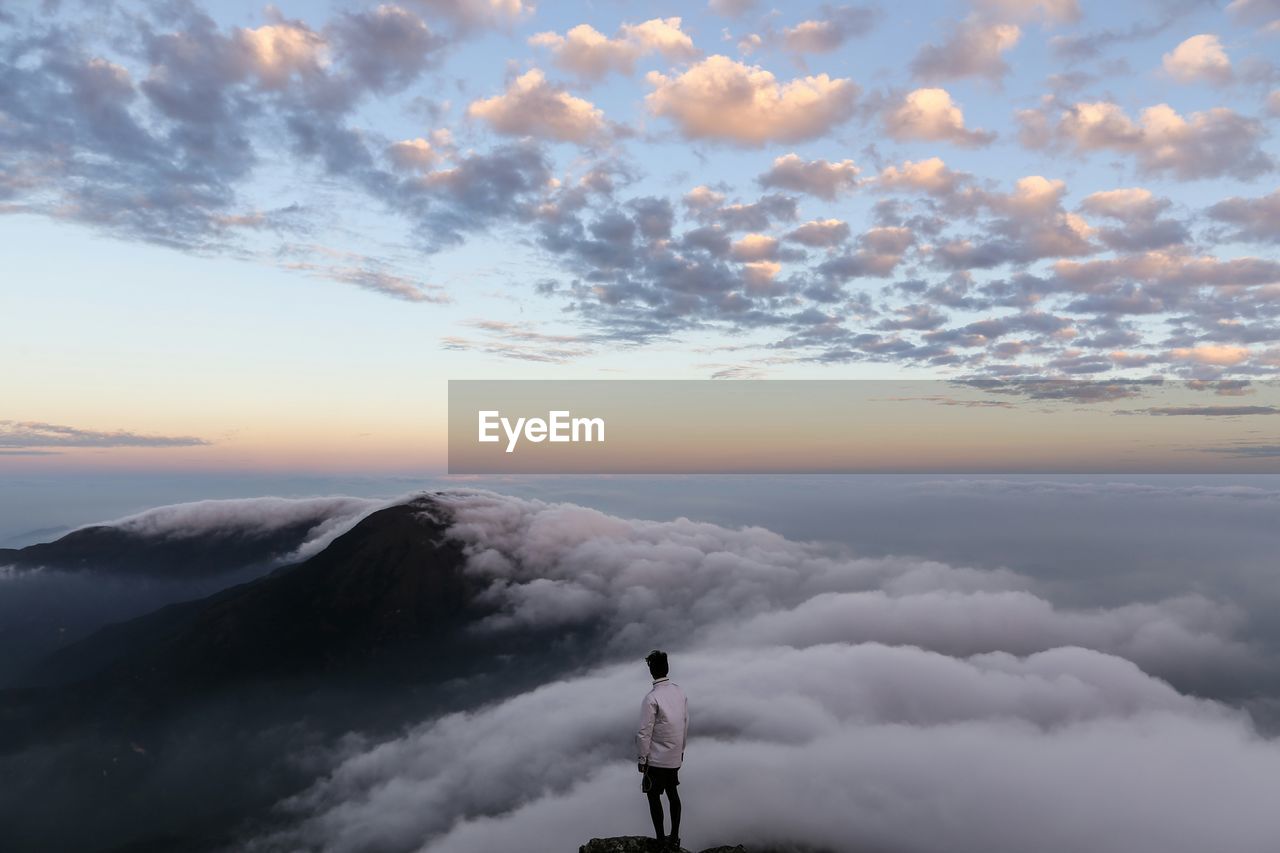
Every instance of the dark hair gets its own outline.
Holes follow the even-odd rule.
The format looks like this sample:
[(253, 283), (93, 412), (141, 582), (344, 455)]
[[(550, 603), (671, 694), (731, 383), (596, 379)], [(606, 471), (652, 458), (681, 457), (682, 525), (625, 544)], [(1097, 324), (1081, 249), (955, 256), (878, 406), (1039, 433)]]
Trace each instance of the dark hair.
[(645, 659), (653, 679), (665, 677), (669, 674), (669, 666), (667, 656), (665, 652), (658, 650), (653, 650), (647, 655)]

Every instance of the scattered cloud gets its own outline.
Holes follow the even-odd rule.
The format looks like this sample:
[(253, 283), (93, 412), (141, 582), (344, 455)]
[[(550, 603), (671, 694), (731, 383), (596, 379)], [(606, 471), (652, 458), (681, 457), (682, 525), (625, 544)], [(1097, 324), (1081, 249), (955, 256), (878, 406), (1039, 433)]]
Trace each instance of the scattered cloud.
[(1180, 83), (1207, 82), (1218, 86), (1230, 82), (1233, 76), (1231, 64), (1217, 36), (1212, 34), (1200, 34), (1184, 40), (1171, 52), (1164, 54), (1162, 64), (1163, 70)]
[(829, 201), (857, 187), (860, 170), (852, 160), (846, 159), (834, 163), (823, 159), (808, 161), (793, 153), (777, 157), (769, 170), (756, 179), (761, 186), (803, 192)]
[(752, 233), (744, 236), (732, 244), (728, 255), (734, 260), (746, 262), (773, 261), (777, 259), (779, 248), (779, 240), (766, 235)]
[(835, 7), (823, 5), (820, 17), (802, 21), (781, 31), (780, 40), (784, 48), (795, 53), (829, 53), (838, 49), (851, 39), (868, 33), (880, 19), (880, 12), (876, 7), (847, 5)]
[(1265, 196), (1253, 198), (1232, 197), (1216, 203), (1208, 208), (1207, 213), (1210, 218), (1233, 227), (1234, 231), (1228, 235), (1229, 239), (1244, 242), (1259, 242), (1280, 243), (1280, 190), (1276, 190)]
[(394, 272), (382, 261), (374, 257), (316, 245), (287, 244), (278, 251), (278, 263), (282, 268), (308, 274), (318, 278), (358, 287), (371, 292), (410, 302), (443, 304), (452, 301), (441, 286), (426, 283)]
[(918, 79), (930, 81), (951, 80), (968, 77), (980, 77), (999, 82), (1009, 71), (1009, 67), (1002, 57), (1020, 41), (1021, 29), (1016, 24), (998, 23), (978, 18), (970, 18), (953, 26), (946, 40), (939, 44), (930, 44), (922, 47), (910, 64), (912, 75)]
[(572, 95), (547, 81), (544, 74), (536, 68), (513, 79), (502, 95), (475, 101), (467, 108), (467, 115), (484, 121), (498, 133), (506, 135), (527, 136), (567, 142), (587, 143), (600, 139), (608, 132), (603, 112), (588, 101)]
[(1280, 414), (1280, 408), (1272, 406), (1190, 406), (1186, 407), (1153, 407), (1142, 411), (1147, 414), (1163, 416), (1194, 416), (1227, 417)]
[(1178, 12), (1170, 7), (1164, 18), (1153, 22), (1139, 21), (1120, 29), (1104, 29), (1076, 35), (1060, 35), (1050, 38), (1049, 44), (1055, 56), (1068, 62), (1077, 63), (1098, 58), (1105, 51), (1112, 46), (1133, 43), (1148, 39), (1167, 31), (1178, 16)]
[(718, 54), (699, 62), (674, 78), (654, 71), (646, 77), (653, 91), (645, 97), (646, 107), (654, 115), (671, 119), (685, 137), (717, 140), (745, 146), (760, 146), (770, 142), (796, 142), (814, 138), (849, 119), (860, 88), (848, 79), (834, 79), (823, 73), (780, 83), (772, 73), (757, 66), (749, 66)]
[(1062, 25), (1076, 23), (1083, 17), (1078, 0), (977, 0), (974, 4), (976, 8), (992, 19), (1009, 20), (1022, 22), (1039, 19), (1048, 24)]
[(939, 157), (933, 157), (920, 161), (906, 161), (900, 166), (889, 165), (883, 169), (877, 179), (877, 188), (895, 190), (902, 189), (920, 191), (943, 196), (952, 195), (968, 176), (952, 171)]
[(886, 277), (892, 275), (908, 249), (915, 243), (915, 235), (909, 228), (884, 226), (870, 229), (858, 237), (858, 249), (854, 252), (829, 258), (820, 264), (817, 269), (820, 274), (841, 281), (863, 277)]
[(681, 17), (651, 19), (639, 24), (624, 24), (613, 38), (607, 37), (588, 24), (577, 25), (562, 35), (552, 32), (537, 33), (528, 40), (532, 46), (548, 48), (557, 66), (588, 80), (599, 80), (611, 72), (631, 74), (637, 61), (647, 55), (658, 54), (671, 61), (691, 59), (699, 54), (692, 40), (681, 28)]
[(541, 332), (529, 325), (490, 320), (472, 320), (464, 324), (479, 331), (481, 337), (477, 338), (463, 335), (448, 335), (441, 339), (441, 346), (446, 350), (473, 351), (513, 360), (550, 364), (568, 363), (590, 355), (595, 349), (595, 342), (588, 336), (573, 334), (550, 334)]
[(1241, 346), (1208, 344), (1201, 344), (1192, 347), (1178, 348), (1171, 351), (1170, 356), (1174, 359), (1203, 365), (1224, 366), (1233, 366), (1244, 362), (1250, 355), (1249, 349)]
[(429, 171), (440, 162), (444, 155), (453, 151), (452, 137), (448, 130), (439, 130), (432, 133), (430, 139), (419, 137), (398, 141), (388, 146), (387, 155), (397, 169), (404, 171), (417, 172)]
[(170, 436), (142, 434), (124, 430), (106, 431), (86, 429), (63, 425), (32, 421), (0, 420), (0, 448), (25, 450), (30, 449), (64, 448), (177, 447), (203, 446), (211, 444), (207, 439), (191, 436)]
[(786, 239), (814, 248), (828, 248), (836, 246), (848, 240), (851, 232), (848, 223), (837, 219), (826, 219), (806, 222), (787, 234)]
[(1280, 18), (1280, 3), (1275, 0), (1231, 0), (1226, 9), (1229, 15), (1241, 23), (1250, 24), (1269, 24)]
[(1055, 125), (1041, 112), (1047, 134), (1080, 152), (1107, 150), (1132, 155), (1142, 173), (1159, 175), (1166, 174), (1181, 180), (1189, 180), (1229, 176), (1246, 180), (1274, 170), (1276, 161), (1259, 146), (1265, 134), (1258, 121), (1245, 117), (1226, 107), (1216, 107), (1184, 117), (1165, 104), (1148, 107), (1135, 122), (1117, 104), (1106, 101), (1080, 102), (1061, 112)]
[(954, 104), (949, 93), (942, 88), (922, 88), (909, 92), (900, 104), (886, 109), (882, 116), (885, 131), (894, 139), (905, 140), (945, 141), (963, 146), (976, 147), (989, 144), (996, 138), (993, 132), (965, 128), (963, 113), (959, 106)]
[(1098, 230), (1098, 236), (1111, 248), (1124, 251), (1147, 250), (1188, 243), (1190, 235), (1184, 223), (1171, 219), (1159, 219), (1160, 215), (1170, 207), (1169, 200), (1155, 196), (1145, 188), (1136, 187), (1095, 192), (1084, 199), (1080, 207), (1087, 213), (1112, 219), (1119, 223), (1114, 227), (1105, 227)]
[[(127, 15), (108, 5), (88, 23), (66, 12), (8, 12), (6, 33), (39, 33), (0, 47), (0, 213), (43, 216), (188, 252), (241, 256), (410, 302), (446, 302), (451, 294), (410, 268), (408, 252), (422, 257), (489, 234), (556, 266), (531, 278), (530, 292), (563, 308), (583, 342), (544, 341), (562, 359), (578, 358), (600, 339), (625, 344), (682, 336), (747, 335), (763, 353), (822, 363), (865, 361), (1002, 376), (1108, 370), (1258, 376), (1277, 365), (1276, 263), (1223, 251), (1217, 242), (1276, 244), (1276, 193), (1168, 185), (1165, 181), (1249, 181), (1275, 174), (1266, 103), (1280, 116), (1271, 63), (1242, 53), (1244, 42), (1179, 24), (1192, 5), (1164, 2), (1145, 19), (1119, 17), (1098, 31), (1048, 35), (1051, 50), (1065, 60), (1098, 59), (1096, 67), (1060, 73), (1036, 105), (1016, 112), (1014, 133), (986, 124), (993, 94), (981, 85), (956, 103), (954, 87), (891, 80), (865, 101), (841, 64), (811, 75), (805, 63), (841, 60), (837, 50), (895, 8), (831, 4), (796, 14), (723, 22), (726, 47), (747, 39), (759, 52), (756, 64), (698, 53), (689, 18), (657, 16), (634, 24), (572, 17), (555, 32), (521, 31), (503, 91), (482, 91), (454, 60), (488, 29), (526, 21), (533, 6), (516, 0), (406, 0), (293, 19), (274, 9), (236, 27), (183, 3)], [(1080, 22), (1076, 3), (976, 0), (914, 57), (917, 76), (999, 82), (1039, 30)], [(1168, 54), (1168, 78), (1247, 86), (1252, 112), (1232, 103), (1184, 113), (1142, 97), (1137, 59), (1099, 53), (1172, 32), (1144, 56)], [(563, 87), (533, 64), (538, 57), (588, 84), (656, 62), (643, 104)], [(1014, 137), (1044, 153), (1044, 174), (1003, 174), (987, 152), (961, 170), (939, 145), (973, 148), (1010, 143)], [(727, 171), (710, 167), (713, 154), (690, 140), (769, 150), (767, 163), (730, 152)], [(1245, 347), (1245, 360), (1215, 365), (1177, 355), (1204, 346)], [(1265, 2), (1235, 2), (1230, 20), (1264, 28), (1277, 17)], [(446, 345), (497, 350), (496, 332), (466, 328)], [(347, 251), (361, 229), (376, 221), (381, 249)], [(858, 188), (873, 192), (854, 220), (835, 205)], [(771, 56), (803, 69), (790, 79), (766, 70)], [(1121, 169), (1109, 183), (1078, 167), (1084, 162)], [(716, 12), (746, 14), (749, 3), (715, 3)], [(389, 128), (384, 117), (401, 108), (411, 120)], [(734, 162), (757, 166), (733, 179)], [(637, 195), (640, 175), (656, 179)]]
[(463, 28), (480, 27), (497, 27), (510, 25), (531, 17), (536, 9), (536, 3), (525, 0), (407, 0), (413, 4), (422, 8), (430, 14), (440, 16)]

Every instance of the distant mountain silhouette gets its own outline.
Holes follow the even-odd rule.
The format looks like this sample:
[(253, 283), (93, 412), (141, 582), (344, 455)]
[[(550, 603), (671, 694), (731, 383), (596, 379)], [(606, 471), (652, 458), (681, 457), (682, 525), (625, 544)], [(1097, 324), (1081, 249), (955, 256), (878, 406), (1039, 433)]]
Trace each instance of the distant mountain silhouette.
[[(195, 601), (179, 603), (103, 629), (54, 653), (27, 672), (20, 688), (0, 690), (0, 757), (18, 761), (42, 810), (60, 806), (69, 809), (87, 798), (98, 804), (97, 819), (60, 828), (64, 849), (78, 849), (85, 835), (104, 848), (138, 842), (201, 849), (226, 842), (242, 820), (269, 820), (271, 805), (314, 779), (297, 753), (354, 730), (377, 736), (446, 710), (467, 708), (551, 681), (599, 652), (593, 628), (571, 634), (556, 630), (488, 629), (480, 623), (495, 607), (480, 595), (488, 582), (467, 571), (462, 545), (448, 535), (450, 516), (447, 504), (428, 494), (371, 513), (313, 557)], [(12, 820), (29, 826), (14, 849), (40, 849), (39, 815), (0, 794), (0, 825)], [(39, 774), (27, 771), (32, 746), (60, 744)], [(164, 810), (142, 804), (169, 800)]]
[(77, 529), (51, 542), (36, 544), (17, 549), (0, 549), (0, 567), (9, 565), (22, 569), (44, 568), (75, 572), (89, 571), (106, 573), (168, 577), (193, 577), (230, 572), (251, 565), (269, 563), (291, 553), (306, 541), (308, 534), (329, 515), (318, 511), (316, 516), (266, 530), (232, 526), (179, 536), (151, 534), (121, 526), (97, 525)]
[[(446, 537), (447, 515), (436, 501), (425, 497), (372, 513), (314, 557), (200, 600), (173, 605), (146, 616), (106, 628), (54, 654), (38, 668), (45, 674), (31, 681), (53, 683), (84, 679), (128, 681), (132, 689), (154, 686), (194, 688), (257, 678), (290, 678), (393, 656), (402, 647), (431, 641), (438, 651), (464, 640), (471, 646), (484, 643), (458, 636), (463, 628), (490, 611), (473, 603), (484, 584), (463, 572), (464, 558), (460, 545)], [(430, 660), (422, 662), (424, 671), (434, 668)]]
[(263, 498), (238, 501), (213, 501), (163, 507), (125, 521), (76, 529), (53, 541), (15, 549), (0, 549), (0, 570), (16, 575), (0, 600), (0, 686), (10, 686), (37, 661), (104, 626), (140, 616), (170, 603), (200, 599), (267, 573), (324, 530), (324, 526), (365, 511), (370, 502), (345, 497), (295, 500)]

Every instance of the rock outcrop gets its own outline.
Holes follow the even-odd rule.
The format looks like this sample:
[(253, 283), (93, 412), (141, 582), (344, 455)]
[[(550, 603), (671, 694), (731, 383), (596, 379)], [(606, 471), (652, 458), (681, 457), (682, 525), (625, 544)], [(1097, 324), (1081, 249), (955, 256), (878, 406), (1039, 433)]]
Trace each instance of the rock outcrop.
[[(653, 838), (636, 836), (593, 838), (587, 844), (580, 846), (579, 853), (658, 853), (692, 853), (684, 848), (676, 848), (660, 845)], [(699, 853), (748, 853), (742, 845), (735, 846), (720, 846), (704, 849)]]

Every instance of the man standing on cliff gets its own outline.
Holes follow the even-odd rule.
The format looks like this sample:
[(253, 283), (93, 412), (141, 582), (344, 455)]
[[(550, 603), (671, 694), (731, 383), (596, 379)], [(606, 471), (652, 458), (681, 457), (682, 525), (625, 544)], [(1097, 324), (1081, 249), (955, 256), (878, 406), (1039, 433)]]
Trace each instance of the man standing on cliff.
[(672, 848), (680, 848), (681, 803), (677, 788), (679, 784), (678, 771), (682, 765), (688, 729), (688, 715), (687, 700), (681, 688), (668, 678), (669, 667), (666, 653), (655, 649), (645, 659), (653, 679), (652, 687), (643, 700), (637, 742), (640, 772), (645, 775), (645, 783), (642, 787), (646, 793), (656, 838), (661, 844), (664, 840), (664, 816), (660, 795), (665, 792), (668, 798), (671, 816), (671, 833), (665, 840)]

